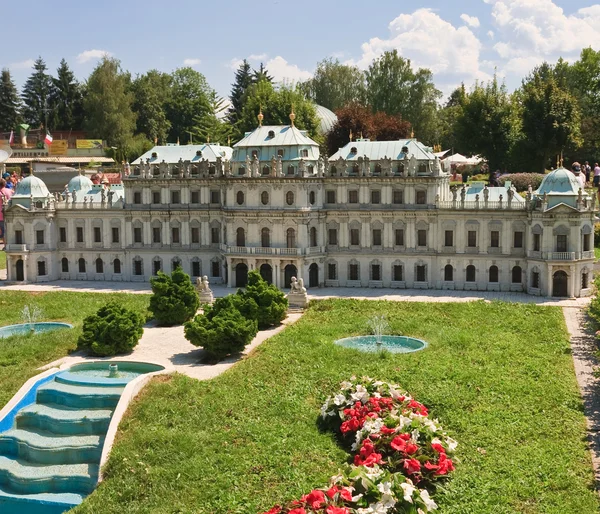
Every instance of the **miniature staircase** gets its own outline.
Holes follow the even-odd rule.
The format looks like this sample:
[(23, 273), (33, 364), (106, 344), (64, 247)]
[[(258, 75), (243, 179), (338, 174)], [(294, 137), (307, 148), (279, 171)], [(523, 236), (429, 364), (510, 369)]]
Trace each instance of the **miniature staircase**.
[(38, 388), (35, 403), (21, 409), (17, 414), (13, 428), (0, 434), (0, 514), (60, 514), (81, 503), (86, 495), (93, 491), (97, 483), (102, 448), (111, 417), (125, 387), (108, 387), (104, 384), (94, 384), (92, 380), (78, 380), (67, 372), (59, 374), (51, 381)]

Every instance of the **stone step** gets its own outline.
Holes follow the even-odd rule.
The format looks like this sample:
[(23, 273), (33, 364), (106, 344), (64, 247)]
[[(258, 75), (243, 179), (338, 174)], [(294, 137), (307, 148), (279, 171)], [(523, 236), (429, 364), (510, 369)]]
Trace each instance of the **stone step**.
[(107, 432), (113, 410), (103, 409), (74, 409), (59, 405), (43, 404), (34, 404), (20, 410), (16, 418), (16, 427), (21, 429), (32, 428), (47, 431), (61, 435), (101, 435)]
[(63, 405), (69, 407), (88, 409), (115, 408), (123, 391), (123, 387), (100, 387), (80, 386), (69, 384), (65, 384), (52, 381), (38, 388), (37, 395), (37, 403), (44, 404), (54, 404)]
[(97, 482), (98, 476), (98, 464), (47, 465), (47, 466), (34, 465), (28, 462), (10, 458), (5, 456), (0, 456), (0, 485), (16, 494), (71, 493), (86, 495), (92, 492)]
[(62, 464), (99, 463), (101, 454), (104, 437), (96, 435), (72, 436), (59, 436), (53, 433), (36, 430), (11, 429), (0, 434), (0, 455), (15, 457), (37, 464), (55, 465)]
[(11, 492), (0, 485), (0, 513), (5, 514), (61, 514), (80, 504), (83, 500), (82, 495), (71, 493), (51, 493), (20, 495)]

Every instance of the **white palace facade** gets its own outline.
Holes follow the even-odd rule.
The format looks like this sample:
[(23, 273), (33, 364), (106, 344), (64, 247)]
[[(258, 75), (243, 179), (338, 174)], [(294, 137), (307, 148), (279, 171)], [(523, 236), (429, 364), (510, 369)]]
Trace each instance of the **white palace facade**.
[(169, 272), (179, 265), (193, 277), (208, 276), (210, 282), (244, 287), (249, 270), (256, 269), (269, 281), (282, 288), (289, 287), (291, 277), (302, 277), (309, 288), (324, 287), (406, 288), (493, 291), (522, 291), (533, 295), (578, 297), (590, 294), (594, 261), (593, 240), (595, 200), (581, 191), (577, 178), (562, 167), (546, 176), (540, 188), (523, 198), (510, 187), (489, 188), (477, 183), (468, 188), (453, 188), (431, 149), (413, 139), (379, 142), (362, 139), (351, 142), (328, 159), (319, 156), (319, 146), (293, 124), (286, 126), (259, 126), (231, 148), (211, 144), (183, 147), (155, 147), (150, 156), (133, 163), (130, 174), (123, 177), (123, 185), (106, 189), (79, 175), (69, 183), (69, 194), (52, 196), (37, 175), (24, 178), (5, 211), (8, 281), (23, 283), (63, 280), (146, 281), (160, 270)]

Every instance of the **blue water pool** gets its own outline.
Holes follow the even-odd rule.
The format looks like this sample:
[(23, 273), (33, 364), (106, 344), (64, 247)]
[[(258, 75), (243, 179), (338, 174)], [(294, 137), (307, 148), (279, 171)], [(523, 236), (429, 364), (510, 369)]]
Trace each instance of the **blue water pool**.
[(365, 336), (357, 336), (340, 339), (335, 341), (335, 344), (348, 348), (356, 349), (365, 352), (376, 352), (381, 350), (385, 350), (394, 353), (409, 353), (418, 351), (427, 347), (427, 343), (419, 339), (406, 336), (393, 336), (387, 335), (381, 336), (381, 345), (376, 345), (376, 336), (371, 335)]
[(0, 328), (0, 338), (5, 338), (16, 335), (20, 335), (37, 334), (62, 329), (73, 328), (73, 325), (61, 322), (36, 322), (34, 323), (28, 323), (5, 326)]

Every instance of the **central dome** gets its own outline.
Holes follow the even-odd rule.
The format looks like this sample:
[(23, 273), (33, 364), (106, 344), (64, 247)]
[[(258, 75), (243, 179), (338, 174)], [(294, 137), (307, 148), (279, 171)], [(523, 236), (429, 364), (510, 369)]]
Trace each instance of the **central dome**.
[(565, 195), (578, 195), (579, 190), (582, 186), (576, 176), (571, 172), (564, 168), (558, 168), (545, 176), (536, 193), (539, 195), (547, 194), (552, 195), (560, 194)]
[(50, 194), (48, 189), (44, 182), (36, 176), (30, 175), (18, 183), (14, 196), (12, 197), (24, 197), (28, 198), (32, 196), (35, 198), (46, 198)]

